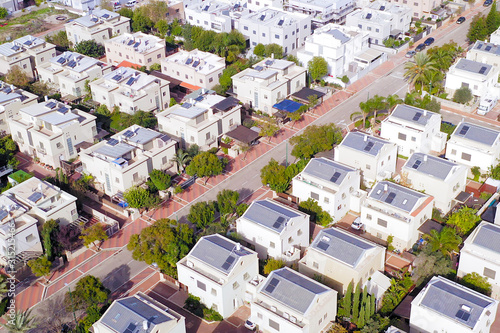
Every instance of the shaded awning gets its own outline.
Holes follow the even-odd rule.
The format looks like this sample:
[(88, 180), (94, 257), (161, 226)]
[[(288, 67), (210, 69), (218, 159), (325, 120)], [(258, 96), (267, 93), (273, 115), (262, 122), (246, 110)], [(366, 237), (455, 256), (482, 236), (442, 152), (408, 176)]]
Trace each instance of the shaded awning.
[(443, 229), (443, 225), (438, 222), (431, 219), (429, 219), (421, 225), (418, 229), (418, 231), (424, 234), (430, 234), (431, 230), (435, 230), (438, 232), (439, 232)]
[(73, 95), (68, 94), (68, 95), (63, 96), (61, 97), (61, 101), (71, 103), (77, 100), (83, 98), (81, 97), (77, 97)]
[(409, 319), (410, 317), (411, 307), (411, 303), (415, 297), (407, 295), (403, 300), (396, 308), (393, 313), (395, 315), (405, 319)]
[(259, 133), (244, 126), (240, 125), (235, 129), (231, 131), (226, 133), (226, 136), (240, 142), (244, 143), (249, 144), (259, 138)]
[(190, 84), (186, 82), (181, 82), (180, 86), (188, 89), (192, 91), (194, 91), (200, 89), (201, 89), (201, 87)]
[(291, 95), (293, 96), (291, 97), (298, 99), (307, 103), (309, 102), (309, 96), (312, 96), (316, 95), (319, 101), (325, 94), (325, 93), (312, 89), (305, 87)]
[(170, 83), (169, 87), (171, 88), (177, 86), (178, 86), (183, 82), (180, 80), (176, 79), (172, 77), (162, 73), (159, 71), (154, 70), (149, 74), (156, 77), (170, 82)]
[(370, 63), (374, 61), (380, 57), (384, 52), (373, 49), (369, 49), (363, 53), (359, 55), (355, 56), (355, 60), (359, 61), (360, 60), (363, 62)]
[(234, 106), (238, 105), (239, 101), (239, 100), (233, 97), (228, 97), (213, 106), (213, 110), (214, 109), (218, 111), (225, 111), (229, 109), (234, 107)]
[(292, 113), (298, 110), (304, 104), (290, 100), (284, 100), (279, 103), (273, 105), (273, 108), (278, 110), (287, 112)]

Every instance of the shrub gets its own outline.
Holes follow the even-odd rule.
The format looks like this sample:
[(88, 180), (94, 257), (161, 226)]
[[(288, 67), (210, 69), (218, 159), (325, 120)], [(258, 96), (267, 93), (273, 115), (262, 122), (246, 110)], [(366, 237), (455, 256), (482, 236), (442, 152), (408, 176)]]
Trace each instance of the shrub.
[(453, 101), (461, 104), (465, 104), (472, 100), (473, 98), (472, 92), (471, 92), (470, 88), (464, 86), (456, 90), (453, 97)]

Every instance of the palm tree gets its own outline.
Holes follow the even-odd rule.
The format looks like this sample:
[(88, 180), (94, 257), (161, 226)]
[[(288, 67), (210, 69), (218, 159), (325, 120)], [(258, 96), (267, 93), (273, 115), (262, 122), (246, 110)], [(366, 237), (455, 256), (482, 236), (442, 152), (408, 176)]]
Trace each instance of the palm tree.
[(13, 317), (9, 317), (7, 324), (2, 324), (2, 326), (6, 328), (9, 333), (23, 333), (35, 328), (37, 326), (34, 320), (35, 319), (31, 317), (31, 313), (30, 309), (25, 311), (16, 311)]
[(371, 112), (370, 105), (369, 101), (365, 102), (360, 102), (359, 107), (362, 110), (351, 114), (350, 119), (352, 120), (361, 116), (363, 121), (363, 128), (366, 128), (366, 119), (370, 112)]
[(432, 94), (432, 88), (436, 86), (438, 87), (440, 86), (435, 84), (443, 79), (442, 74), (442, 73), (438, 71), (435, 71), (427, 73), (426, 78), (427, 82), (429, 85), (429, 94)]
[(405, 70), (404, 77), (409, 80), (409, 84), (415, 86), (418, 82), (420, 85), (422, 90), (422, 85), (426, 82), (426, 78), (427, 78), (430, 72), (437, 71), (436, 64), (428, 55), (420, 52), (416, 54), (414, 58), (415, 62), (407, 62), (405, 65)]
[(373, 111), (372, 126), (372, 128), (375, 124), (375, 123), (377, 116), (377, 111), (385, 109), (386, 105), (384, 97), (377, 95), (376, 94), (373, 98), (368, 101), (370, 110)]
[(6, 293), (9, 289), (7, 278), (3, 275), (0, 275), (0, 295), (2, 295)]
[(440, 48), (436, 52), (431, 55), (431, 59), (436, 63), (436, 67), (441, 70), (446, 70), (450, 67), (454, 60), (454, 52)]
[(432, 251), (440, 251), (444, 255), (450, 255), (451, 257), (452, 252), (459, 252), (459, 246), (462, 242), (462, 238), (459, 236), (454, 228), (446, 227), (439, 232), (435, 230), (431, 230), (430, 235), (424, 235), (424, 237), (428, 242)]
[(191, 158), (187, 152), (185, 152), (181, 149), (179, 149), (176, 154), (171, 160), (171, 161), (176, 163), (177, 169), (178, 174), (181, 174), (184, 170), (188, 163), (190, 162)]
[(248, 152), (252, 147), (249, 144), (245, 143), (241, 143), (239, 146), (238, 151), (239, 149), (240, 153), (244, 153), (242, 160), (245, 160)]
[(404, 103), (403, 102), (403, 101), (398, 95), (394, 94), (392, 95), (388, 95), (385, 99), (386, 106), (389, 112), (398, 104)]

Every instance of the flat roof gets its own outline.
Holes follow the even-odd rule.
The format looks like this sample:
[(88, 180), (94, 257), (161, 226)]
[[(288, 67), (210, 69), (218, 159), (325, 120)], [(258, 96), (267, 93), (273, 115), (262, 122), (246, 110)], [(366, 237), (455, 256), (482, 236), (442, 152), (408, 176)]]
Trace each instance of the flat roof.
[(393, 117), (397, 118), (423, 126), (426, 126), (429, 120), (436, 114), (430, 111), (415, 107), (404, 104), (398, 104), (395, 108), (392, 113), (389, 117), (389, 119)]
[(478, 246), (492, 251), (496, 253), (500, 254), (500, 226), (491, 223), (483, 222), (477, 228), (477, 232), (476, 230), (471, 243)]
[(344, 138), (342, 142), (338, 146), (344, 146), (373, 156), (377, 156), (381, 150), (385, 145), (392, 145), (392, 143), (386, 140), (369, 135), (365, 133), (359, 132), (349, 132)]
[(112, 146), (107, 143), (105, 143), (102, 145), (93, 152), (99, 154), (112, 158), (119, 158), (135, 149), (135, 147), (125, 143), (119, 143), (113, 146)]
[(487, 76), (493, 67), (491, 65), (463, 58), (459, 59), (459, 60), (455, 66), (455, 69), (469, 72), (481, 75)]
[(475, 50), (488, 53), (495, 55), (500, 56), (500, 46), (496, 44), (484, 42), (485, 41), (476, 41), (472, 49)]
[(233, 130), (225, 134), (226, 136), (241, 142), (248, 144), (254, 141), (260, 137), (259, 133), (242, 125), (239, 125)]
[(291, 219), (305, 215), (305, 214), (287, 207), (272, 200), (255, 200), (245, 212), (242, 217), (246, 219), (261, 225), (275, 232), (280, 233), (284, 230), (286, 225)]
[(455, 129), (452, 135), (452, 138), (456, 136), (457, 137), (463, 138), (483, 144), (490, 146), (494, 145), (498, 138), (500, 132), (492, 129), (468, 122), (461, 122)]
[(312, 89), (305, 87), (291, 95), (291, 96), (299, 99), (308, 101), (309, 97), (309, 96), (313, 96), (316, 95), (318, 99), (321, 99), (325, 94), (325, 93)]
[(429, 175), (442, 180), (445, 180), (455, 167), (459, 167), (459, 164), (453, 162), (442, 158), (422, 153), (413, 153), (410, 157), (406, 162), (403, 168), (412, 169), (424, 174)]
[(419, 199), (429, 197), (428, 195), (422, 193), (388, 181), (381, 181), (376, 184), (370, 192), (369, 197), (385, 203), (392, 206), (405, 211), (410, 212), (414, 210), (419, 201)]
[(354, 172), (357, 170), (350, 167), (323, 157), (321, 158), (313, 158), (306, 166), (302, 172), (304, 174), (310, 175), (334, 184), (338, 185), (342, 184), (343, 181), (349, 172)]

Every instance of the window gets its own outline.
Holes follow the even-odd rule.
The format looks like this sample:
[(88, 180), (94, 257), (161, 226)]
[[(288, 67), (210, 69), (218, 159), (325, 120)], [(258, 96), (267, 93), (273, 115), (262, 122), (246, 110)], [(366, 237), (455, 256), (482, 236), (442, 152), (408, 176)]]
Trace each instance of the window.
[(264, 33), (262, 33), (262, 37), (266, 37), (266, 34)]
[(115, 183), (119, 184), (120, 182), (118, 177), (115, 177)]
[(451, 151), (451, 155), (456, 155), (457, 152), (456, 149), (452, 149)]
[(319, 269), (319, 264), (317, 262), (313, 262), (313, 268), (318, 269)]
[(368, 26), (367, 25), (367, 30), (370, 31), (372, 30), (372, 28)]
[(371, 214), (367, 214), (366, 217), (367, 220), (372, 220), (372, 218)]
[(382, 219), (378, 218), (377, 224), (385, 228), (387, 227), (387, 221), (386, 221)]
[(362, 29), (362, 25), (360, 24), (358, 24), (358, 28)]
[(287, 37), (289, 36), (285, 35), (285, 39), (289, 38)]
[(496, 273), (496, 271), (490, 269), (485, 267), (483, 273), (483, 275), (489, 278), (494, 279), (495, 279)]
[(246, 26), (244, 26), (244, 30), (248, 31), (248, 27)]
[(319, 194), (312, 192), (311, 191), (310, 196), (311, 198), (317, 200), (319, 200)]
[(213, 78), (209, 78), (209, 83), (213, 82)]
[(163, 165), (167, 164), (168, 161), (166, 156), (165, 155), (162, 159), (162, 163)]
[(157, 55), (157, 59), (161, 58), (161, 53)]
[(202, 282), (198, 280), (197, 281), (197, 287), (202, 290), (205, 291), (206, 291), (206, 285)]
[(259, 6), (260, 4), (260, 2), (258, 1), (256, 1), (256, 5)]
[(269, 319), (269, 326), (274, 329), (278, 331), (279, 331), (279, 324), (271, 319)]
[(150, 63), (152, 62), (152, 58), (148, 58), (147, 62)]
[[(263, 317), (261, 313), (257, 313), (257, 317), (260, 319), (264, 318)], [(250, 1), (249, 0), (249, 2), (250, 2)]]
[(62, 149), (63, 147), (61, 143), (59, 141), (56, 145), (56, 146), (58, 149)]
[(229, 124), (229, 126), (232, 126), (234, 122), (234, 120), (232, 119), (230, 119)]
[(187, 74), (185, 74), (185, 78), (188, 79), (189, 78)]
[(256, 31), (254, 30), (253, 29), (253, 34), (256, 35)]
[(26, 69), (27, 67), (27, 65), (25, 64), (23, 64), (23, 69)]
[[(307, 25), (304, 25), (304, 29), (307, 29)], [(297, 32), (298, 32), (298, 31), (297, 30)]]
[(275, 248), (275, 243), (274, 242), (270, 242), (270, 246), (271, 248)]
[(398, 139), (404, 141), (406, 141), (406, 134), (400, 133), (398, 133)]
[(328, 204), (329, 202), (329, 198), (328, 197), (324, 197), (324, 203)]
[(204, 21), (204, 24), (207, 25), (208, 25), (208, 21)]
[(41, 57), (41, 62), (45, 61), (44, 60), (44, 57)]
[(238, 282), (234, 282), (233, 285), (233, 290), (237, 290), (235, 289), (239, 288), (239, 286)]
[(275, 34), (275, 39), (279, 39), (281, 37), (277, 34)]
[(293, 238), (291, 237), (289, 237), (288, 242), (289, 244), (293, 242)]
[(206, 140), (209, 140), (210, 138), (210, 132), (207, 132), (206, 135)]
[(215, 296), (217, 296), (217, 292), (213, 287), (211, 290), (211, 294)]
[(377, 34), (379, 31), (379, 29), (377, 27), (376, 30)]
[(382, 234), (381, 233), (377, 233), (376, 237), (378, 238), (382, 238)]
[(420, 4), (418, 2), (414, 2), (414, 6), (418, 6)]
[(416, 137), (413, 137), (412, 135), (411, 140), (411, 141), (415, 142), (416, 141)]
[(298, 229), (300, 230), (297, 230), (297, 236), (301, 236), (302, 234), (302, 230)]
[(371, 169), (371, 165), (367, 164), (366, 165), (366, 169), (369, 170)]
[(203, 83), (203, 80), (202, 79), (198, 80), (201, 82), (199, 83)]
[(193, 20), (193, 17), (191, 16), (188, 17), (190, 18), (188, 19)]
[(133, 174), (133, 181), (136, 182), (137, 182), (139, 178), (138, 177), (138, 173), (137, 172)]
[(26, 237), (26, 242), (31, 242), (35, 240), (35, 236), (34, 238), (33, 234), (31, 234)]
[(245, 273), (243, 277), (243, 278), (246, 282), (250, 277), (251, 276), (247, 273)]
[(467, 161), (471, 161), (471, 155), (466, 153), (462, 153), (462, 159)]

